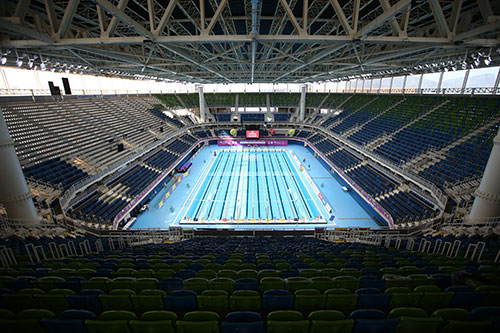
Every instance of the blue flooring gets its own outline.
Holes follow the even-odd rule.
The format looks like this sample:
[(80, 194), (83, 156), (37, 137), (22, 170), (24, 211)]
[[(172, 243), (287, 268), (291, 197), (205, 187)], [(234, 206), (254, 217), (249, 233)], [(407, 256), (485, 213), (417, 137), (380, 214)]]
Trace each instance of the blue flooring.
[[(330, 228), (341, 227), (365, 227), (378, 228), (377, 223), (373, 220), (368, 212), (352, 197), (350, 192), (344, 192), (341, 185), (332, 175), (307, 149), (300, 145), (291, 145), (283, 148), (294, 152), (302, 163), (308, 170), (309, 174), (332, 208), (332, 213), (335, 217), (334, 221), (329, 221), (327, 225), (323, 223), (319, 224), (268, 224), (256, 225), (224, 224), (181, 224), (185, 227), (210, 228), (223, 228), (246, 229), (254, 228), (263, 229), (309, 229), (317, 227), (326, 227)], [(157, 206), (174, 181), (171, 181), (151, 200), (148, 211), (141, 214), (129, 229), (158, 228), (164, 229), (172, 226), (178, 226), (180, 220), (186, 215), (191, 200), (205, 176), (213, 161), (213, 150), (221, 150), (217, 145), (211, 145), (202, 149), (194, 159), (188, 176), (184, 178), (180, 184), (167, 199), (162, 207)], [(328, 220), (329, 216), (321, 206), (323, 216)]]

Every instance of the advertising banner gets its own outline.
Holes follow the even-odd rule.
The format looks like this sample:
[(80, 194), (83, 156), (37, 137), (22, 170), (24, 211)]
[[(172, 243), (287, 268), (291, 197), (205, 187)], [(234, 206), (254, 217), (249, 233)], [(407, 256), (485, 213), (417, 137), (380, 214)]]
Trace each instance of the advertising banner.
[(225, 140), (218, 140), (218, 146), (287, 146), (288, 144), (288, 140), (282, 140), (276, 139), (278, 140), (267, 139), (257, 140), (237, 139), (229, 139)]

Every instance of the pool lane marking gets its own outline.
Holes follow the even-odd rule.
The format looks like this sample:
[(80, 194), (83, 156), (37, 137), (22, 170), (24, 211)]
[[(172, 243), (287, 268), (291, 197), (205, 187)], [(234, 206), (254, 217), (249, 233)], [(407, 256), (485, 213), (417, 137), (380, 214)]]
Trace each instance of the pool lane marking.
[[(201, 185), (205, 180), (207, 176), (210, 169), (215, 162), (216, 158), (217, 157), (213, 156), (210, 159), (209, 163), (207, 164), (202, 172), (203, 177), (200, 177), (195, 185), (195, 189), (197, 186), (197, 190), (196, 193), (193, 198), (191, 203), (187, 206), (190, 208), (199, 192), (201, 188)], [(188, 198), (184, 203), (181, 209), (176, 216), (175, 220), (174, 218), (174, 224), (177, 219), (179, 215), (182, 211), (187, 205), (187, 204), (190, 200), (191, 196), (195, 193), (194, 190), (193, 190), (188, 197)]]
[[(315, 196), (311, 195), (311, 193), (309, 189), (312, 186), (305, 181), (303, 176), (299, 170), (297, 168), (296, 162), (295, 164), (290, 156), (290, 151), (286, 149), (286, 153), (294, 168), (301, 179), (302, 183), (306, 185), (305, 187), (311, 198), (315, 198), (312, 200), (316, 207), (319, 213), (320, 212), (322, 211), (317, 204), (316, 200), (315, 200), (317, 196)], [(326, 209), (324, 209), (324, 212), (326, 212)], [(323, 218), (325, 218), (324, 215)]]

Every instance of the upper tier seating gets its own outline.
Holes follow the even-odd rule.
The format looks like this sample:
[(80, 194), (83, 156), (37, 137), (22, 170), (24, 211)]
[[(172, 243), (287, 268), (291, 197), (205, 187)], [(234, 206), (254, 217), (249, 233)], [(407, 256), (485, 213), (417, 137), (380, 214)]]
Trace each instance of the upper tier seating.
[(289, 113), (275, 113), (274, 116), (274, 121), (277, 122), (289, 122), (291, 117), (291, 114)]
[(260, 113), (242, 113), (240, 116), (241, 123), (242, 122), (263, 122), (264, 120), (264, 114)]
[(199, 95), (196, 93), (192, 94), (177, 94), (177, 97), (181, 99), (185, 107), (186, 106), (188, 108), (199, 108)]
[(396, 134), (392, 139), (375, 150), (378, 153), (396, 163), (406, 162), (419, 155), (431, 148), (437, 150), (446, 146), (468, 133), (490, 121), (500, 115), (500, 99), (496, 98), (483, 98), (455, 97), (450, 99), (448, 103), (442, 105), (438, 108), (421, 119)]
[(231, 120), (231, 114), (229, 113), (218, 113), (214, 114), (215, 117), (217, 122), (230, 122)]
[(352, 179), (366, 192), (373, 197), (377, 197), (378, 196), (389, 192), (395, 189), (399, 184), (399, 183), (385, 174), (372, 167), (369, 165), (361, 165), (347, 172), (347, 175)]
[(220, 93), (206, 93), (204, 94), (206, 105), (209, 107), (234, 107), (235, 105), (235, 98), (236, 94)]
[[(99, 167), (113, 162), (125, 157), (134, 151), (127, 148), (120, 152), (110, 148), (123, 139), (125, 146), (142, 147), (155, 141), (157, 137), (147, 129), (160, 133), (161, 124), (158, 117), (149, 112), (159, 101), (153, 97), (106, 97), (104, 98), (89, 98), (67, 99), (63, 101), (43, 101), (34, 103), (30, 101), (16, 102), (5, 102), (0, 105), (11, 136), (16, 143), (15, 147), (22, 166), (29, 165), (56, 158), (63, 158), (67, 156), (80, 159), (89, 164)], [(174, 130), (168, 127), (164, 129), (166, 134)]]
[(269, 94), (270, 106), (273, 107), (298, 107), (300, 103), (300, 94), (294, 93), (271, 93)]

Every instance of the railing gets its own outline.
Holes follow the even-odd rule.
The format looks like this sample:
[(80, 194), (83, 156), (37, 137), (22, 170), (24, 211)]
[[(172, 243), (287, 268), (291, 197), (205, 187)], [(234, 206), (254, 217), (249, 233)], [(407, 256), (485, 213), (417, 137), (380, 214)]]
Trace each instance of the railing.
[[(500, 88), (487, 87), (465, 88), (466, 89), (458, 88), (423, 88), (419, 89), (415, 88), (391, 88), (374, 88), (372, 89), (359, 87), (351, 89), (316, 89), (308, 88), (307, 93), (325, 93), (380, 94), (403, 94), (414, 95), (423, 94), (446, 95), (496, 95), (500, 94)], [(61, 95), (61, 98), (71, 96), (75, 97), (82, 96), (92, 96), (123, 95), (132, 96), (162, 94), (197, 93), (197, 91), (189, 91), (187, 88), (185, 91), (169, 90), (145, 90), (123, 89), (119, 90), (93, 89), (72, 89), (72, 95)], [(51, 96), (50, 90), (46, 89), (6, 89), (0, 89), (0, 95), (11, 96), (30, 96), (35, 99), (38, 96)], [(290, 92), (274, 88), (271, 90), (251, 92), (252, 93), (269, 93)], [(243, 89), (240, 91), (234, 91), (232, 88), (231, 92), (225, 92), (219, 91), (216, 93), (228, 93), (232, 94), (245, 93), (250, 93)], [(212, 93), (212, 91), (205, 91), (205, 93)]]

